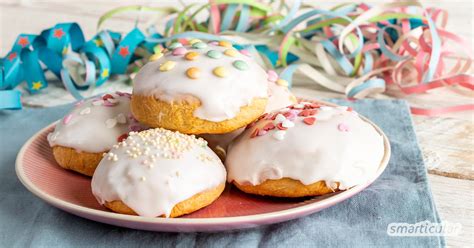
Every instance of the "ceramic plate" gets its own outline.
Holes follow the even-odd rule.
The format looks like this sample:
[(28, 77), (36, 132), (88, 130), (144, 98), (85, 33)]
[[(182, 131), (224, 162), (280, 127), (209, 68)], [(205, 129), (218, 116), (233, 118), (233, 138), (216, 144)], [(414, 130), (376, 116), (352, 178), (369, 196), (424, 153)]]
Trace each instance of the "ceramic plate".
[(176, 218), (153, 218), (125, 215), (111, 212), (99, 205), (92, 194), (90, 184), (90, 178), (63, 169), (56, 164), (46, 138), (48, 133), (54, 129), (54, 123), (40, 131), (26, 142), (18, 154), (16, 162), (16, 174), (25, 187), (34, 194), (48, 203), (67, 212), (92, 220), (113, 225), (137, 229), (156, 231), (189, 232), (194, 231), (213, 231), (248, 228), (261, 225), (281, 222), (305, 216), (329, 207), (353, 196), (368, 186), (379, 177), (387, 165), (390, 155), (390, 146), (388, 140), (381, 130), (367, 119), (384, 137), (385, 149), (385, 154), (375, 177), (365, 184), (356, 186), (348, 190), (317, 197), (293, 199), (281, 199), (266, 197), (253, 196), (241, 192), (232, 185), (228, 185), (219, 199), (209, 206), (191, 214)]

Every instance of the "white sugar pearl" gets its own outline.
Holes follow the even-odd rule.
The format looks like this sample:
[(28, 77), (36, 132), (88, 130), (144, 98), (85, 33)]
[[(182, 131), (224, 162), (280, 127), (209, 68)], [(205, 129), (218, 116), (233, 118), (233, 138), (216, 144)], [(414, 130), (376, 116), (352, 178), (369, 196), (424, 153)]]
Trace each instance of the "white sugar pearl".
[(280, 130), (278, 131), (276, 131), (273, 135), (274, 138), (278, 140), (283, 140), (286, 133), (286, 131)]
[(117, 115), (116, 118), (117, 122), (123, 124), (124, 124), (128, 121), (127, 120), (126, 116), (122, 113), (121, 113)]
[(108, 128), (112, 128), (116, 126), (117, 122), (118, 121), (114, 118), (112, 119), (107, 119), (105, 123), (106, 123), (106, 127)]
[(84, 108), (84, 109), (80, 111), (80, 115), (86, 115), (91, 113), (91, 109), (88, 107)]
[(282, 126), (286, 128), (290, 128), (295, 126), (295, 125), (292, 121), (288, 120), (284, 120), (282, 123)]

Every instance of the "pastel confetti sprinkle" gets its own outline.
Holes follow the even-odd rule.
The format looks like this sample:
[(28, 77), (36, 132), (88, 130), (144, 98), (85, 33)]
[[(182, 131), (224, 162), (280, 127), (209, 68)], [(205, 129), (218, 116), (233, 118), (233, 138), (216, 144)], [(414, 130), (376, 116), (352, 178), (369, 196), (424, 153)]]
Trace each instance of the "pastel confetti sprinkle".
[(232, 44), (230, 42), (226, 41), (219, 41), (218, 44), (220, 46), (228, 48), (232, 47)]
[(225, 55), (231, 57), (236, 57), (238, 54), (237, 50), (233, 49), (226, 49), (224, 52)]
[(161, 65), (160, 64), (159, 70), (163, 72), (166, 71), (168, 71), (172, 69), (176, 66), (176, 62), (172, 61), (166, 61), (166, 62)]
[(244, 70), (248, 70), (249, 67), (247, 63), (241, 60), (237, 60), (233, 62), (233, 66), (239, 70), (244, 71)]
[(198, 69), (200, 68), (194, 67), (190, 67), (190, 68), (186, 70), (186, 74), (188, 78), (192, 79), (196, 79), (200, 77), (201, 73), (202, 72)]
[(91, 113), (91, 108), (87, 107), (88, 108), (84, 108), (84, 109), (80, 111), (80, 115), (86, 115)]
[(199, 42), (203, 42), (199, 39), (191, 39), (189, 42), (189, 44), (193, 45), (194, 44)]
[(222, 57), (222, 53), (218, 51), (214, 50), (209, 50), (206, 55), (211, 58), (216, 59), (218, 59)]
[(278, 79), (278, 74), (273, 70), (269, 70), (267, 73), (268, 77), (268, 81), (272, 82), (276, 82)]
[(171, 43), (168, 47), (169, 49), (173, 49), (184, 46), (180, 43), (178, 42), (175, 42)]
[(189, 52), (185, 54), (185, 58), (186, 60), (190, 60), (191, 61), (196, 59), (199, 55), (199, 53), (194, 51), (190, 51), (192, 52)]
[(285, 116), (281, 114), (277, 114), (275, 118), (275, 122), (280, 123), (284, 121), (285, 119), (286, 121), (286, 117)]
[(248, 50), (244, 49), (239, 51), (241, 52), (240, 53), (248, 57), (252, 57), (252, 55)]
[(107, 128), (112, 128), (116, 126), (117, 122), (118, 121), (114, 118), (110, 119), (107, 119), (105, 123)]
[(288, 128), (294, 127), (295, 125), (292, 121), (288, 120), (284, 120), (281, 124), (283, 127)]
[(285, 87), (288, 87), (289, 85), (288, 81), (287, 81), (283, 79), (278, 79), (276, 82), (277, 85)]
[(308, 118), (304, 118), (303, 121), (305, 124), (309, 125), (313, 125), (316, 120), (316, 118), (314, 117), (306, 117)]
[(219, 66), (215, 68), (214, 67), (213, 73), (215, 76), (223, 78), (227, 76), (228, 74), (227, 70), (223, 66)]
[(149, 61), (153, 61), (152, 62), (157, 60), (163, 56), (163, 54), (161, 53), (157, 53), (153, 54), (153, 55), (149, 57)]
[(338, 130), (342, 132), (347, 132), (349, 131), (349, 127), (348, 125), (344, 123), (340, 123), (338, 126)]
[(275, 132), (274, 131), (273, 137), (278, 140), (280, 140), (280, 141), (284, 139), (286, 132), (287, 131), (280, 130)]
[(203, 42), (197, 42), (193, 44), (192, 43), (192, 48), (198, 49), (202, 49), (207, 47), (207, 44)]
[(213, 45), (218, 45), (218, 42), (216, 41), (211, 41), (209, 42), (208, 43), (208, 44)]
[(187, 50), (185, 47), (179, 47), (177, 48), (172, 51), (172, 55), (176, 56), (180, 56), (186, 54)]
[(73, 115), (70, 114), (66, 115), (63, 119), (63, 124), (65, 125), (69, 124), (72, 118), (72, 116)]

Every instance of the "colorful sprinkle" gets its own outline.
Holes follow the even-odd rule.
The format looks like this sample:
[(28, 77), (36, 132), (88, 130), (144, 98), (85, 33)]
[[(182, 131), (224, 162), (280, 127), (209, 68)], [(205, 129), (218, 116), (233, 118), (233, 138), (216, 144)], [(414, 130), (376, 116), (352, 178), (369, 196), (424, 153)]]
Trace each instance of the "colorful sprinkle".
[(208, 43), (208, 44), (212, 45), (216, 45), (220, 44), (216, 41), (211, 41), (209, 42)]
[(196, 67), (190, 67), (190, 68), (186, 70), (186, 74), (188, 78), (192, 79), (196, 79), (200, 77), (201, 73), (200, 69)]
[(65, 125), (69, 124), (72, 118), (72, 116), (73, 115), (70, 114), (66, 115), (63, 119), (63, 124)]
[(282, 130), (287, 130), (288, 128), (283, 126), (283, 124), (281, 123), (279, 123), (276, 125), (277, 129)]
[(278, 79), (276, 82), (277, 85), (285, 87), (288, 87), (289, 85), (288, 81), (287, 81), (283, 79)]
[(199, 42), (203, 42), (201, 40), (197, 39), (191, 39), (189, 42), (189, 44), (193, 45), (194, 44)]
[(247, 63), (241, 60), (237, 60), (233, 62), (233, 66), (239, 70), (248, 70), (248, 68), (249, 68)]
[(275, 118), (275, 122), (280, 123), (284, 121), (285, 119), (286, 121), (286, 117), (285, 116), (281, 114), (277, 114)]
[(110, 118), (112, 119), (107, 119), (105, 123), (107, 128), (112, 128), (116, 126), (117, 122), (118, 121), (114, 118)]
[(207, 47), (207, 44), (203, 42), (197, 42), (193, 44), (192, 43), (192, 48), (198, 49), (202, 49)]
[(349, 131), (349, 127), (348, 125), (344, 123), (340, 123), (338, 126), (338, 130), (342, 132), (347, 132)]
[(227, 76), (228, 74), (227, 70), (223, 66), (219, 66), (215, 68), (214, 67), (213, 73), (215, 76), (223, 78)]
[(237, 50), (233, 49), (226, 49), (224, 52), (225, 55), (231, 57), (236, 57), (238, 54)]
[(172, 55), (176, 56), (180, 56), (186, 54), (187, 50), (185, 47), (178, 47), (172, 51)]
[(289, 128), (294, 127), (295, 125), (292, 121), (288, 120), (285, 120), (281, 123), (282, 127)]
[(171, 43), (168, 47), (169, 49), (173, 49), (184, 46), (180, 43), (178, 42), (175, 42)]
[(298, 116), (308, 117), (309, 116), (315, 115), (317, 112), (317, 110), (315, 109), (305, 109), (299, 113)]
[(263, 128), (263, 130), (266, 130), (267, 131), (275, 129), (275, 125), (272, 123), (270, 122), (266, 124)]
[(86, 115), (91, 113), (91, 108), (87, 107), (85, 108), (80, 111), (80, 115)]
[(241, 50), (240, 49), (240, 53), (248, 57), (252, 57), (252, 54), (250, 53), (251, 52), (245, 49)]
[(313, 125), (316, 120), (316, 118), (314, 117), (306, 117), (308, 118), (304, 118), (303, 121), (305, 124), (309, 125)]
[(193, 51), (186, 53), (185, 58), (186, 60), (190, 60), (191, 61), (196, 59), (199, 55), (199, 53), (194, 51)]
[(232, 44), (230, 42), (226, 41), (220, 41), (219, 40), (218, 45), (223, 47), (230, 48), (232, 47)]
[(273, 137), (278, 140), (280, 140), (280, 141), (284, 139), (286, 132), (287, 131), (280, 130), (275, 132), (274, 131)]
[(164, 71), (168, 71), (174, 68), (176, 64), (176, 62), (172, 61), (168, 61), (164, 62), (161, 66), (160, 64), (159, 70), (163, 72)]
[(268, 70), (267, 74), (268, 76), (268, 81), (272, 82), (276, 82), (278, 79), (278, 74), (273, 70)]
[(157, 53), (153, 54), (153, 55), (149, 57), (149, 61), (155, 61), (162, 57), (163, 55), (163, 53)]
[(257, 135), (260, 136), (262, 136), (266, 134), (267, 132), (268, 131), (262, 129), (260, 130), (259, 130)]
[(122, 142), (124, 140), (129, 136), (127, 135), (129, 134), (125, 133), (121, 135), (117, 138), (118, 143), (119, 142)]
[(218, 51), (214, 50), (209, 50), (206, 55), (211, 58), (216, 59), (218, 59), (222, 57), (222, 53)]

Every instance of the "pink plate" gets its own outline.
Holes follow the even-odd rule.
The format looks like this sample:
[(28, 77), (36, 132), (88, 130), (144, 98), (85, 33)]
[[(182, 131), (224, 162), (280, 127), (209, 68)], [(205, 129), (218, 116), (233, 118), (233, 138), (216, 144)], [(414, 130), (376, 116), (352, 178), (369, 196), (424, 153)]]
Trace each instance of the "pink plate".
[(375, 177), (366, 184), (356, 186), (348, 190), (317, 197), (298, 199), (281, 199), (248, 195), (229, 185), (219, 199), (209, 206), (191, 214), (178, 218), (153, 218), (125, 215), (111, 212), (98, 204), (91, 192), (90, 178), (81, 175), (61, 168), (56, 164), (46, 138), (47, 134), (53, 130), (54, 123), (40, 131), (26, 142), (18, 154), (16, 162), (16, 172), (18, 177), (28, 190), (51, 205), (78, 216), (96, 221), (114, 225), (137, 229), (156, 231), (188, 232), (195, 231), (214, 231), (255, 227), (255, 226), (280, 222), (305, 216), (329, 207), (353, 196), (368, 186), (379, 177), (387, 165), (390, 155), (390, 148), (388, 140), (381, 130), (367, 119), (383, 136), (385, 144), (385, 155)]

